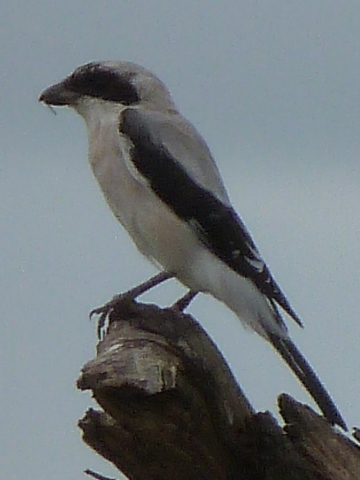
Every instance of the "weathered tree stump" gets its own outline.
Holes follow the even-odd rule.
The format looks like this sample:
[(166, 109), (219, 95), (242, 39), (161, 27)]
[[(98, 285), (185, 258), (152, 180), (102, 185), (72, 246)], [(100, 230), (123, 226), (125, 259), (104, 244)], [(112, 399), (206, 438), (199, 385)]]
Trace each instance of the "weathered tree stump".
[(103, 411), (89, 409), (79, 424), (83, 432), (84, 441), (132, 480), (360, 480), (360, 447), (330, 426), (326, 420), (285, 394), (280, 397), (280, 411), (287, 424), (282, 429), (269, 413), (255, 413), (234, 378), (224, 359), (215, 345), (198, 323), (190, 316), (170, 309), (124, 301), (110, 314), (108, 331), (98, 346), (96, 358), (85, 365), (77, 385), (82, 390), (90, 389)]

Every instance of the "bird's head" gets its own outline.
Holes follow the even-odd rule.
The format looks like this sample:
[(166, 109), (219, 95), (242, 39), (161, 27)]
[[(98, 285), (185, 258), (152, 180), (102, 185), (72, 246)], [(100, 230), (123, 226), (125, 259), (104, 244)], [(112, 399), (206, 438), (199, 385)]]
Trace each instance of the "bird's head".
[(86, 119), (89, 112), (94, 106), (113, 107), (119, 106), (120, 109), (129, 106), (147, 104), (154, 107), (158, 110), (174, 110), (175, 106), (165, 85), (152, 73), (139, 65), (129, 62), (92, 62), (79, 67), (71, 74), (61, 81), (49, 87), (40, 94), (39, 100), (49, 106), (68, 106), (73, 108)]

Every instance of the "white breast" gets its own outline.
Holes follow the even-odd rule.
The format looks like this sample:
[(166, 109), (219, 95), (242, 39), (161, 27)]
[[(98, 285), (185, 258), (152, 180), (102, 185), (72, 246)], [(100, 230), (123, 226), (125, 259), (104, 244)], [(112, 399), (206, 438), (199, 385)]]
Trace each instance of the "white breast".
[(107, 122), (98, 122), (89, 132), (89, 159), (93, 172), (110, 207), (116, 217), (128, 232), (140, 251), (145, 255), (168, 271), (174, 272), (181, 278), (188, 265), (192, 263), (197, 250), (202, 247), (193, 231), (170, 210), (151, 190), (147, 185), (147, 181), (137, 171), (130, 159), (129, 152), (131, 146), (128, 140), (118, 134), (117, 121), (107, 117)]

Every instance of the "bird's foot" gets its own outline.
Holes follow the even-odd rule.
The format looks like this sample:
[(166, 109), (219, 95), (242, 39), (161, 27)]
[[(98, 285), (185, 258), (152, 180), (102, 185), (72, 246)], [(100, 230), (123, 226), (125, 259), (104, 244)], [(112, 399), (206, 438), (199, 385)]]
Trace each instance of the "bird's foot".
[(102, 333), (105, 327), (106, 321), (108, 320), (109, 316), (114, 310), (117, 307), (121, 304), (125, 302), (129, 302), (135, 300), (139, 296), (144, 293), (148, 290), (173, 277), (172, 273), (161, 272), (148, 280), (124, 293), (116, 295), (109, 301), (102, 306), (99, 307), (92, 310), (89, 315), (90, 319), (95, 315), (99, 315), (97, 327), (97, 333), (99, 338), (102, 339)]
[(110, 314), (114, 311), (114, 309), (122, 303), (134, 300), (135, 297), (129, 296), (127, 292), (123, 294), (118, 294), (114, 296), (111, 300), (107, 302), (103, 305), (92, 310), (89, 314), (90, 321), (94, 315), (99, 316), (97, 323), (97, 333), (99, 340), (103, 337), (102, 333), (105, 329), (105, 326)]

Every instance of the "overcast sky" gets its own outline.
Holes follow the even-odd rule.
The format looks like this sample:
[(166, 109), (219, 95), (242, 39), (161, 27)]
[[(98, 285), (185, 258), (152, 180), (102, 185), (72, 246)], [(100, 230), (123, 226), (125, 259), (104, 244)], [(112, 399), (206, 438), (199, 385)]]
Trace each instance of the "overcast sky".
[[(168, 85), (181, 111), (196, 125), (206, 139), (218, 163), (234, 205), (243, 218), (272, 271), (306, 326), (304, 331), (290, 324), (292, 337), (324, 381), (350, 427), (360, 423), (360, 321), (359, 317), (360, 265), (360, 3), (356, 1), (244, 1), (184, 0), (177, 2), (148, 0), (98, 1), (65, 0), (61, 2), (2, 0), (0, 10), (1, 43), (0, 112), (1, 143), (0, 180), (1, 256), (0, 282), (2, 321), (0, 341), (0, 470), (7, 480), (26, 478), (60, 480), (79, 480), (85, 467), (116, 477), (115, 471), (82, 443), (76, 423), (90, 403), (89, 394), (76, 391), (74, 384), (83, 363), (92, 358), (96, 341), (95, 325), (87, 321), (88, 311), (150, 276), (156, 271), (144, 260), (108, 210), (87, 164), (87, 141), (82, 120), (63, 108), (56, 116), (37, 102), (40, 91), (90, 60), (133, 60), (152, 70)], [(276, 413), (276, 396), (285, 391), (305, 403), (312, 401), (265, 341), (245, 331), (238, 320), (225, 307), (202, 295), (190, 309), (219, 345), (254, 407)], [(170, 283), (150, 293), (146, 299), (164, 305), (170, 304), (183, 289)]]

